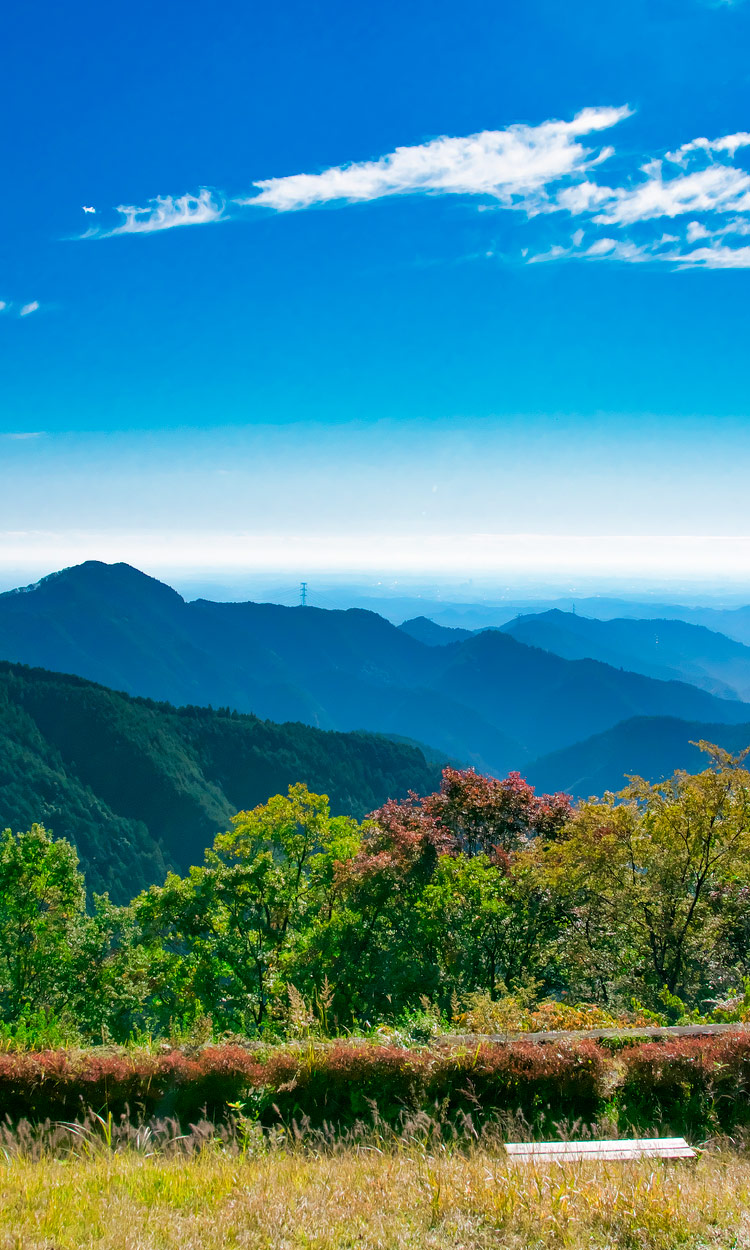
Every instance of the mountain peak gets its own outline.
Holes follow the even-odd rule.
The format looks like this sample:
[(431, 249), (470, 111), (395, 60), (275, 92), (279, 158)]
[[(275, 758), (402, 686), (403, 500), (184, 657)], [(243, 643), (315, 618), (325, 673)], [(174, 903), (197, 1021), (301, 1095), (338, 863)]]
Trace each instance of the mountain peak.
[(472, 636), (473, 631), (468, 630), (458, 627), (448, 627), (441, 625), (422, 615), (405, 621), (398, 627), (402, 631), (421, 643), (431, 646), (441, 646), (466, 639)]
[(590, 619), (580, 617), (577, 613), (559, 608), (551, 608), (538, 612), (531, 612), (520, 614), (507, 623), (502, 628), (506, 631), (520, 622), (536, 621), (542, 621), (561, 624), (572, 619)]
[(57, 593), (62, 590), (101, 595), (111, 598), (123, 596), (129, 599), (157, 598), (162, 602), (185, 603), (177, 592), (167, 585), (124, 562), (108, 563), (96, 560), (89, 560), (52, 573), (30, 585), (7, 592), (5, 596)]

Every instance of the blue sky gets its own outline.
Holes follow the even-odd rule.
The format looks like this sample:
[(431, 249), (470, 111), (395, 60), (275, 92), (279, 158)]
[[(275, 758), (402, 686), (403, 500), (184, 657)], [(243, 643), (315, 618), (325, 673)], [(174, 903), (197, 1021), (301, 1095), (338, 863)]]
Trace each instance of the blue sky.
[(156, 570), (210, 564), (289, 569), (438, 569), (524, 567), (665, 572), (678, 566), (734, 578), (750, 575), (746, 486), (750, 466), (748, 356), (750, 263), (750, 4), (663, 0), (571, 3), (286, 3), (270, 5), (133, 4), (111, 12), (91, 3), (13, 5), (0, 55), (6, 117), (0, 310), (1, 567), (33, 575), (89, 555), (133, 560)]

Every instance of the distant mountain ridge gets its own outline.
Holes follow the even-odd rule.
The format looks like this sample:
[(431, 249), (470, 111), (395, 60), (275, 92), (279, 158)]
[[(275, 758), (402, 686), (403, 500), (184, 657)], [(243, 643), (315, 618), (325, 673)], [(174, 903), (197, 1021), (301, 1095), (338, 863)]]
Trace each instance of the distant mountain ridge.
[(122, 694), (77, 677), (0, 662), (0, 827), (19, 829), (39, 821), (76, 844), (91, 887), (97, 891), (110, 890), (116, 899), (129, 899), (134, 891), (163, 878), (168, 865), (184, 870), (201, 860), (204, 850), (237, 810), (254, 806), (299, 780), (330, 796), (334, 812), (361, 817), (391, 797), (403, 797), (412, 789), (422, 793), (437, 787), (440, 771), (415, 747), (364, 733), (328, 733), (300, 724), (275, 725), (248, 715), (218, 713), (198, 706), (179, 709)]
[(738, 755), (750, 745), (750, 723), (733, 725), (692, 722), (666, 717), (640, 717), (627, 720), (600, 734), (532, 762), (527, 769), (527, 779), (539, 789), (553, 791), (561, 789), (580, 799), (622, 789), (627, 785), (627, 775), (639, 775), (652, 782), (666, 779), (679, 769), (698, 773), (709, 766), (709, 758), (694, 744), (704, 740)]
[(29, 590), (0, 595), (0, 658), (80, 675), (114, 688), (176, 704), (225, 706), (277, 721), (299, 720), (314, 726), (344, 731), (364, 729), (422, 741), (444, 754), (499, 774), (525, 767), (530, 760), (602, 732), (633, 716), (668, 716), (717, 723), (750, 722), (750, 707), (735, 700), (723, 700), (684, 682), (666, 682), (588, 659), (570, 660), (519, 642), (509, 634), (492, 629), (440, 646), (430, 646), (363, 608), (343, 611), (249, 603), (185, 602), (174, 590), (128, 566), (88, 562), (46, 578)]
[(461, 628), (473, 632), (490, 628), (501, 628), (521, 616), (556, 610), (578, 614), (585, 618), (606, 621), (617, 619), (662, 620), (677, 620), (704, 627), (750, 646), (750, 604), (731, 608), (719, 608), (703, 605), (683, 605), (653, 601), (647, 598), (640, 600), (619, 599), (606, 596), (570, 596), (563, 598), (472, 603), (410, 598), (367, 598), (360, 596), (359, 605), (371, 607), (391, 620), (407, 622), (416, 619), (426, 619), (444, 629)]
[(424, 616), (421, 616), (404, 621), (399, 627), (405, 633), (419, 641), (431, 646), (443, 646), (453, 642), (465, 640), (480, 631), (454, 627), (448, 627), (438, 624)]
[(502, 630), (527, 645), (537, 646), (569, 659), (590, 658), (660, 679), (688, 681), (721, 697), (747, 699), (750, 694), (750, 647), (704, 626), (674, 619), (640, 619), (618, 618), (604, 621), (554, 609), (545, 612), (520, 616), (503, 626)]
[[(602, 620), (555, 608), (541, 612), (519, 615), (498, 628), (526, 645), (546, 650), (567, 659), (594, 659), (609, 665), (665, 681), (686, 681), (722, 698), (747, 700), (750, 696), (750, 647), (705, 626), (674, 619), (650, 618), (615, 618)], [(484, 631), (445, 627), (423, 616), (402, 622), (401, 630), (431, 646), (446, 646), (458, 640), (466, 639)]]

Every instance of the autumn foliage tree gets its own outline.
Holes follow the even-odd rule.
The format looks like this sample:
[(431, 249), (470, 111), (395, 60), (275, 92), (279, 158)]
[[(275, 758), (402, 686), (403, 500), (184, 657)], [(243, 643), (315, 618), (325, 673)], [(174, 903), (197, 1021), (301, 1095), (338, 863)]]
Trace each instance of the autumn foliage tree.
[(571, 801), (569, 795), (559, 794), (537, 796), (533, 788), (515, 771), (503, 780), (479, 774), (472, 769), (464, 770), (444, 768), (440, 790), (422, 800), (426, 814), (458, 850), (469, 856), (483, 854), (499, 860), (521, 848), (537, 837), (553, 837), (564, 825), (571, 815)]
[(520, 853), (537, 838), (554, 836), (570, 816), (570, 797), (563, 795), (538, 795), (516, 772), (503, 781), (447, 766), (437, 793), (385, 804), (366, 820), (359, 854), (340, 870), (349, 883), (352, 929), (339, 976), (352, 984), (348, 1001), (362, 1012), (381, 1014), (396, 997), (413, 1001), (424, 993), (448, 1000), (453, 994), (481, 990), (494, 997), (501, 987), (539, 970), (548, 957), (548, 941), (555, 924), (547, 890), (532, 881)]

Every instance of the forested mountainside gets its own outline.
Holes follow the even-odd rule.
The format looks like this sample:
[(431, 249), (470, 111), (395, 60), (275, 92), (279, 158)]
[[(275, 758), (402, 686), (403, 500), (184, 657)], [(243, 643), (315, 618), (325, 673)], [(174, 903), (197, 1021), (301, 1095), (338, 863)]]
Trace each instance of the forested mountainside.
[[(713, 629), (684, 621), (664, 618), (618, 618), (602, 620), (556, 609), (520, 615), (498, 628), (525, 645), (548, 651), (567, 659), (593, 659), (608, 665), (665, 681), (685, 681), (720, 697), (747, 700), (750, 696), (750, 647)], [(445, 646), (485, 631), (448, 628), (425, 617), (418, 617), (403, 622), (399, 628), (410, 636), (432, 646)]]
[(249, 603), (185, 602), (174, 590), (126, 565), (89, 562), (51, 576), (35, 586), (0, 596), (0, 658), (80, 675), (126, 692), (179, 704), (225, 706), (277, 721), (297, 720), (319, 727), (345, 731), (364, 729), (424, 741), (444, 754), (499, 775), (526, 767), (529, 760), (600, 733), (633, 716), (650, 715), (719, 723), (750, 722), (750, 705), (717, 698), (686, 683), (662, 681), (591, 660), (570, 660), (526, 645), (499, 631), (486, 631), (444, 646), (428, 646), (374, 613), (358, 609), (343, 611)]
[(147, 885), (162, 879), (168, 865), (183, 869), (200, 860), (204, 850), (237, 810), (253, 807), (298, 781), (330, 796), (333, 811), (361, 816), (390, 798), (403, 798), (411, 788), (422, 794), (434, 787), (439, 773), (415, 747), (370, 734), (325, 732), (302, 724), (274, 724), (254, 717), (196, 707), (179, 708), (130, 697), (76, 677), (0, 662), (0, 827), (25, 828), (37, 821), (76, 844), (90, 887), (122, 900)]
[(718, 745), (736, 755), (750, 745), (750, 723), (734, 725), (689, 722), (670, 717), (637, 717), (626, 720), (610, 730), (534, 761), (527, 769), (528, 778), (538, 788), (553, 790), (563, 789), (578, 799), (621, 789), (627, 785), (627, 775), (639, 775), (652, 783), (671, 776), (676, 770), (698, 772), (707, 767), (707, 757), (695, 743), (705, 741)]
[(503, 626), (503, 630), (524, 644), (543, 648), (568, 659), (588, 658), (660, 679), (687, 681), (721, 697), (747, 699), (750, 695), (750, 647), (713, 630), (680, 620), (658, 619), (617, 619), (602, 621), (567, 612), (553, 610), (521, 616)]

